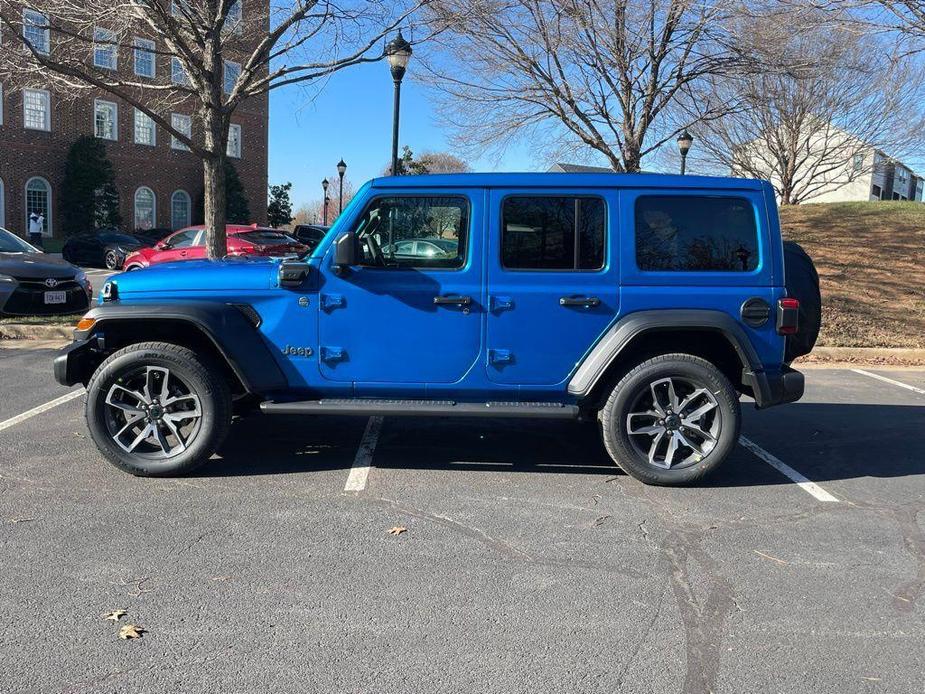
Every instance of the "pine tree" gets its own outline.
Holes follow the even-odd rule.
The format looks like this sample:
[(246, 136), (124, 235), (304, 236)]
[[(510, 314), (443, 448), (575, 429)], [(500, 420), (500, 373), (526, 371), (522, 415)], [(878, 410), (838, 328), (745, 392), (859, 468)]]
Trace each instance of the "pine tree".
[(291, 181), (284, 184), (271, 186), (269, 190), (269, 199), (267, 211), (269, 227), (280, 227), (288, 224), (293, 220), (292, 211), (292, 206), (289, 193), (292, 187)]
[(228, 224), (251, 224), (251, 216), (248, 200), (244, 193), (244, 189), (234, 165), (226, 160), (225, 165), (226, 187), (226, 215)]
[(114, 170), (111, 161), (107, 158), (105, 144), (95, 137), (85, 136), (75, 141), (68, 152), (61, 192), (61, 225), (65, 235), (78, 234), (106, 227), (119, 227), (122, 222), (119, 206), (119, 194), (115, 184)]

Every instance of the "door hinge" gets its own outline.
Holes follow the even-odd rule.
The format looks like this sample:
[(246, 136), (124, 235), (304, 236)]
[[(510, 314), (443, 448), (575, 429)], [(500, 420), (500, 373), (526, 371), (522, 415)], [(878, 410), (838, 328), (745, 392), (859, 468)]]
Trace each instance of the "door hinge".
[(504, 349), (489, 349), (489, 363), (494, 364), (509, 364), (514, 362), (514, 355), (510, 350)]
[(321, 361), (328, 363), (337, 362), (346, 360), (347, 356), (346, 352), (342, 347), (326, 346), (322, 346), (320, 350)]
[(329, 311), (335, 308), (345, 307), (346, 303), (345, 297), (343, 295), (333, 294), (320, 294), (320, 305), (322, 310)]

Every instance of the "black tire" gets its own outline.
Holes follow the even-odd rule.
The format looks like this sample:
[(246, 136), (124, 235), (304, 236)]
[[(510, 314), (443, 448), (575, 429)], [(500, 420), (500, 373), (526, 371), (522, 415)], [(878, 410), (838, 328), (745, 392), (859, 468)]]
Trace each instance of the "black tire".
[(821, 294), (818, 274), (811, 258), (800, 245), (792, 241), (784, 241), (785, 281), (788, 296), (800, 300), (799, 319), (799, 331), (786, 339), (785, 360), (788, 364), (798, 357), (810, 353), (814, 346), (821, 328)]
[(116, 270), (120, 269), (122, 262), (117, 252), (113, 249), (109, 249), (105, 252), (104, 259), (104, 265), (107, 270)]
[[(102, 454), (117, 467), (136, 476), (170, 476), (188, 473), (203, 464), (224, 440), (231, 422), (232, 406), (230, 391), (217, 365), (186, 348), (169, 343), (148, 342), (130, 345), (109, 356), (94, 373), (87, 387), (85, 415), (90, 434)], [(150, 437), (135, 444), (134, 451), (123, 447), (149, 426), (154, 426)], [(122, 394), (130, 391), (146, 395), (153, 391), (156, 396), (144, 404), (141, 399)], [(183, 417), (186, 424), (165, 423), (168, 417)], [(157, 395), (166, 395), (172, 385), (174, 404), (167, 397), (161, 402)], [(127, 417), (140, 417), (140, 408), (145, 408), (144, 417), (131, 424)], [(134, 386), (138, 378), (144, 378), (145, 390)], [(198, 418), (192, 415), (196, 400), (191, 395), (198, 399)], [(120, 437), (116, 435), (124, 423), (128, 430)], [(109, 397), (122, 405), (106, 404)], [(125, 414), (129, 404), (135, 413)]]
[[(689, 354), (666, 354), (644, 361), (626, 374), (613, 389), (600, 415), (604, 444), (613, 461), (630, 475), (646, 484), (670, 486), (689, 485), (702, 479), (722, 464), (737, 443), (741, 422), (741, 416), (737, 392), (722, 372), (704, 359)], [(655, 405), (645, 405), (646, 399), (663, 387), (665, 379), (671, 379), (681, 405), (689, 391), (706, 390), (683, 409), (690, 416), (714, 401), (716, 406), (706, 411), (695, 424), (676, 416), (663, 418), (637, 414), (637, 406), (654, 413)], [(672, 445), (672, 439), (676, 439), (674, 452), (667, 468), (653, 464), (642, 449), (663, 446), (663, 463), (668, 459), (667, 448)], [(628, 421), (644, 423), (632, 425), (636, 429), (646, 428), (647, 418), (651, 420), (651, 429), (664, 429), (658, 442), (659, 433), (629, 434)], [(694, 433), (702, 427), (714, 439), (712, 443)], [(683, 439), (694, 446), (676, 442)], [(682, 454), (687, 459), (681, 464)]]

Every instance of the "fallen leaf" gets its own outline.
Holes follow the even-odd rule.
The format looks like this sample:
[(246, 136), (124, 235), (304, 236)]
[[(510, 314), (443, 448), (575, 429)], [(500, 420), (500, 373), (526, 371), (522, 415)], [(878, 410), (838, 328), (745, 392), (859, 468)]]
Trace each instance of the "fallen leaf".
[(407, 532), (407, 528), (402, 526), (394, 526), (388, 530), (388, 534), (393, 535), (399, 535), (403, 533)]
[(612, 517), (609, 515), (602, 515), (595, 519), (592, 525), (594, 527), (600, 527), (607, 520)]
[(120, 639), (126, 639), (124, 640), (141, 638), (143, 633), (147, 633), (147, 630), (140, 626), (132, 624), (126, 624), (120, 628), (118, 635)]
[(104, 615), (104, 619), (112, 621), (118, 621), (127, 614), (127, 610), (120, 610), (122, 609), (112, 611)]

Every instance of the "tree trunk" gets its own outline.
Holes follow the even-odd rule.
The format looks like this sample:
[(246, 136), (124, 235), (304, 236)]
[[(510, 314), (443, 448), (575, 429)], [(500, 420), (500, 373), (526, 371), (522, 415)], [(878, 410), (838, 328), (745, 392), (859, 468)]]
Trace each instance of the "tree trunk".
[(208, 259), (222, 259), (227, 253), (226, 226), (226, 197), (225, 162), (224, 156), (206, 158), (203, 162), (204, 170), (204, 223), (206, 227), (206, 250)]

